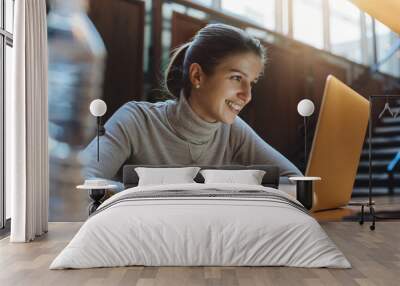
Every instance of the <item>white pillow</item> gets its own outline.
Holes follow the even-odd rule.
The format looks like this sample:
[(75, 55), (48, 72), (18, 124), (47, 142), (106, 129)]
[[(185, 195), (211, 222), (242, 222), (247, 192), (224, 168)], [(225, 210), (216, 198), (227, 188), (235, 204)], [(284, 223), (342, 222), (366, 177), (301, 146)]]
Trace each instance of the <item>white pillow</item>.
[(266, 172), (262, 170), (225, 170), (209, 169), (205, 169), (200, 171), (205, 180), (205, 183), (229, 183), (244, 184), (257, 185), (261, 185), (262, 179)]
[(135, 170), (138, 174), (139, 178), (138, 186), (155, 185), (174, 184), (195, 183), (194, 179), (200, 169), (199, 167), (190, 167), (168, 168), (154, 168), (140, 167), (136, 167)]

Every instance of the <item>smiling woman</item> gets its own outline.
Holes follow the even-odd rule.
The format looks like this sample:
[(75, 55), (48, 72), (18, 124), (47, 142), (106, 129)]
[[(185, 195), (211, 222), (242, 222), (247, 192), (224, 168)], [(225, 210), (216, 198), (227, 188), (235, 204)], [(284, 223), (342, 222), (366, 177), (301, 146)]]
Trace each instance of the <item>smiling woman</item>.
[(86, 160), (85, 178), (99, 178), (113, 179), (123, 164), (164, 165), (191, 165), (268, 164), (280, 166), (280, 176), (301, 175), (300, 171), (286, 158), (263, 140), (238, 115), (244, 106), (251, 101), (251, 89), (264, 70), (265, 50), (259, 41), (240, 29), (222, 24), (211, 24), (200, 30), (191, 41), (176, 49), (171, 58), (165, 77), (165, 89), (174, 99), (156, 103), (131, 101), (117, 111), (106, 124), (106, 135), (101, 137), (101, 160), (97, 163), (95, 155), (97, 151), (95, 139), (90, 143), (84, 152)]

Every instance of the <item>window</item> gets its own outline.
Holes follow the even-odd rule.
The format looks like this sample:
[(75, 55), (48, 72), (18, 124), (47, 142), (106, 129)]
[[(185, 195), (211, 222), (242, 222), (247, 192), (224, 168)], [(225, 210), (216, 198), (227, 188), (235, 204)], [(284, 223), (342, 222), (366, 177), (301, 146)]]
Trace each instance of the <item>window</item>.
[(399, 36), (394, 33), (386, 26), (377, 20), (375, 20), (375, 27), (377, 47), (377, 59), (378, 63), (384, 61), (379, 67), (379, 71), (393, 75), (399, 77), (400, 75), (400, 57), (398, 51), (388, 58), (386, 58), (390, 55), (393, 45), (399, 40)]
[(13, 24), (14, 6), (14, 0), (5, 0), (5, 30), (11, 33), (13, 33)]
[(353, 61), (361, 63), (362, 59), (361, 32), (361, 14), (359, 9), (347, 0), (329, 0), (330, 16), (330, 39), (331, 51), (336, 54), (343, 56)]
[(12, 59), (13, 32), (14, 0), (0, 0), (0, 57), (1, 61), (0, 72), (0, 98), (1, 96), (0, 105), (0, 144), (1, 148), (0, 153), (0, 198), (0, 228), (4, 228), (6, 219), (7, 219), (11, 216), (10, 209), (10, 194), (6, 192), (4, 185), (5, 171), (4, 153), (5, 155), (4, 145), (5, 137), (4, 133), (5, 129), (4, 115), (5, 109), (5, 100), (11, 91), (11, 78), (10, 76), (13, 64)]
[[(5, 95), (7, 95), (11, 94), (11, 90), (12, 86), (11, 81), (12, 68), (13, 68), (12, 48), (10, 45), (6, 45), (5, 52), (6, 57), (5, 58)], [(4, 191), (6, 192), (5, 197), (5, 219), (7, 219), (11, 217), (11, 207), (10, 209), (11, 203), (11, 194), (9, 188)]]
[(364, 64), (369, 65), (373, 65), (374, 63), (374, 41), (373, 37), (374, 32), (373, 27), (373, 18), (367, 14), (364, 13), (365, 23), (365, 27), (366, 31), (365, 35), (366, 39), (366, 48), (365, 46), (366, 51), (364, 51), (365, 55), (365, 57)]
[(195, 2), (202, 5), (207, 6), (212, 6), (213, 4), (213, 0), (194, 0), (194, 2)]
[(275, 0), (249, 0), (245, 1), (241, 0), (222, 0), (221, 7), (224, 12), (228, 12), (242, 17), (249, 21), (264, 27), (271, 30), (275, 29)]
[(294, 0), (293, 3), (293, 38), (297, 40), (301, 41), (318, 48), (323, 48), (323, 21), (322, 14), (323, 16), (322, 4), (322, 0)]

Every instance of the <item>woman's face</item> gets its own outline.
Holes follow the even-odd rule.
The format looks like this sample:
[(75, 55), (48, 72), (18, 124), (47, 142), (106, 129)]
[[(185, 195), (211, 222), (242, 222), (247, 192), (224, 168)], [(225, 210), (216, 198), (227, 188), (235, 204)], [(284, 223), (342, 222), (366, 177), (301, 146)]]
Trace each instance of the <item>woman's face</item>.
[(192, 64), (190, 71), (191, 81), (193, 85), (189, 101), (192, 108), (203, 120), (210, 122), (221, 122), (231, 124), (239, 113), (251, 99), (251, 89), (258, 79), (263, 70), (263, 64), (261, 58), (254, 53), (244, 53), (230, 56), (225, 59), (216, 67), (211, 75), (206, 75), (198, 64)]

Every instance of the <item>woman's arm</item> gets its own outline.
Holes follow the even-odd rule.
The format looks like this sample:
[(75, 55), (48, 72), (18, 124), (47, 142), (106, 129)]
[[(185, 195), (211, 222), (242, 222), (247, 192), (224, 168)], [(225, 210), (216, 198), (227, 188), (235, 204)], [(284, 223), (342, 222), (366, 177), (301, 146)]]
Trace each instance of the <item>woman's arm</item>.
[(279, 152), (267, 143), (259, 136), (256, 133), (252, 128), (239, 117), (238, 116), (232, 125), (230, 143), (234, 148), (233, 161), (239, 163), (248, 165), (253, 164), (269, 164), (278, 166), (280, 169), (280, 176), (302, 176), (301, 171), (291, 162)]

